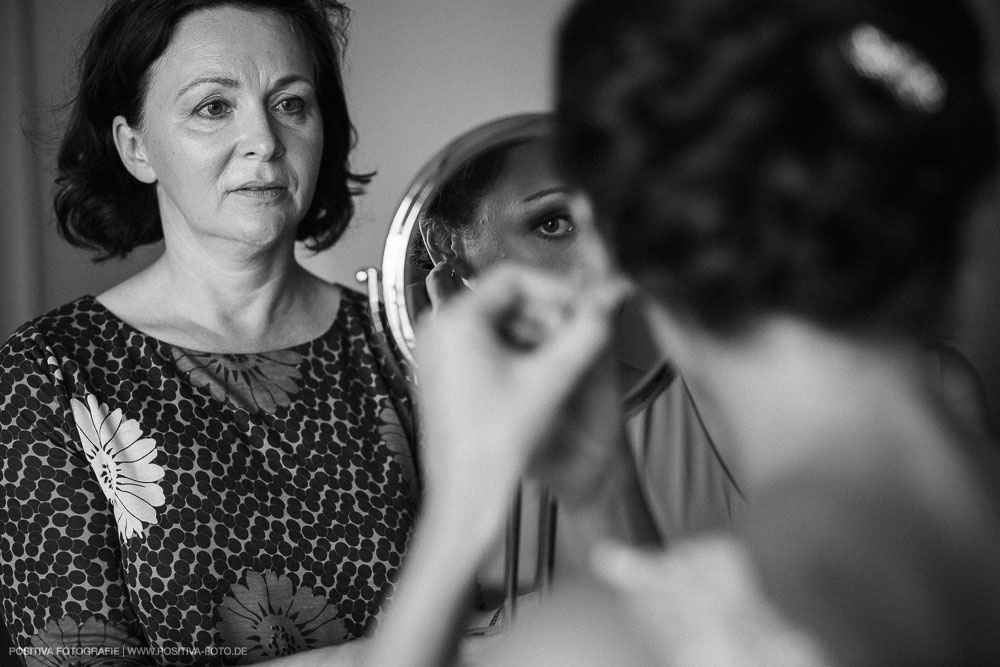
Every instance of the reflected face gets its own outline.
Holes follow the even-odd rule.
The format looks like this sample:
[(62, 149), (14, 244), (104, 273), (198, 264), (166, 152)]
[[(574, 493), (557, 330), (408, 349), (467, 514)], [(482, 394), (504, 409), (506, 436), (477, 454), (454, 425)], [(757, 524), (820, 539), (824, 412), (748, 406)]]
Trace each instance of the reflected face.
[(506, 151), (503, 169), (488, 192), (479, 199), (473, 224), (465, 228), (456, 249), (473, 273), (478, 273), (501, 261), (514, 261), (582, 280), (605, 270), (608, 260), (604, 246), (592, 224), (574, 218), (571, 209), (575, 196), (555, 172), (547, 142), (531, 141), (513, 147)]
[(323, 146), (323, 130), (311, 60), (302, 40), (293, 33), (285, 19), (276, 13), (223, 7), (192, 12), (179, 23), (169, 47), (151, 68), (140, 140), (155, 180), (166, 241), (183, 234), (200, 242), (222, 240), (261, 246), (290, 237), (311, 204)]

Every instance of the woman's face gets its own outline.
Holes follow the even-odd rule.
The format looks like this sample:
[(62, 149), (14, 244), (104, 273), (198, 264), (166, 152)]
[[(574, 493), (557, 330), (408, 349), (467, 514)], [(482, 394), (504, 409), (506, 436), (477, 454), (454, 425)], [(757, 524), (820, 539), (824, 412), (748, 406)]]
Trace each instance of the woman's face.
[(232, 242), (262, 247), (290, 237), (311, 204), (323, 149), (323, 129), (312, 64), (305, 46), (279, 14), (222, 7), (193, 12), (180, 21), (167, 51), (152, 65), (139, 139), (155, 178), (166, 243), (180, 236), (199, 243)]
[(458, 252), (474, 274), (502, 261), (513, 261), (568, 276), (583, 279), (606, 269), (607, 255), (603, 244), (592, 225), (573, 217), (571, 208), (575, 195), (556, 174), (551, 161), (549, 145), (544, 141), (532, 141), (512, 147), (506, 154), (503, 169), (490, 191), (480, 199), (473, 224), (463, 231)]

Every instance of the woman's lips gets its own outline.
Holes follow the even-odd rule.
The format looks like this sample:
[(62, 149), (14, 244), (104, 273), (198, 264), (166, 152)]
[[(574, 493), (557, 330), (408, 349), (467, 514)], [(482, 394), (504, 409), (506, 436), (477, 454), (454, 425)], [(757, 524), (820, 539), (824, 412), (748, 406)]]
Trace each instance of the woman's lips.
[(288, 192), (286, 187), (274, 185), (269, 186), (257, 185), (245, 186), (231, 191), (232, 194), (259, 200), (273, 200), (281, 197)]

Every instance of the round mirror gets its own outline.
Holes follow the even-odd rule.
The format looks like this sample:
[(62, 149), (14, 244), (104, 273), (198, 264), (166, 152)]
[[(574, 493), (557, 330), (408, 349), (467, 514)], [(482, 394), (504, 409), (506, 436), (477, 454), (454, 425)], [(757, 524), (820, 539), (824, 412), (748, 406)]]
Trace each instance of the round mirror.
[[(395, 214), (385, 243), (381, 279), (386, 319), (396, 348), (412, 370), (416, 368), (413, 356), (415, 344), (414, 329), (418, 321), (444, 300), (473, 284), (476, 275), (501, 262), (511, 261), (549, 270), (582, 282), (607, 268), (608, 255), (596, 230), (571, 215), (574, 193), (559, 175), (550, 154), (552, 116), (538, 113), (506, 117), (481, 125), (459, 136), (431, 158), (411, 183)], [(652, 342), (645, 313), (647, 300), (638, 291), (622, 308), (616, 329), (615, 344), (627, 415), (638, 411), (671, 382), (674, 373)]]
[[(588, 216), (573, 216), (582, 195), (570, 190), (558, 173), (551, 155), (552, 117), (548, 114), (522, 114), (492, 121), (462, 134), (433, 156), (411, 183), (394, 216), (385, 245), (381, 275), (372, 267), (358, 277), (368, 281), (373, 313), (382, 308), (391, 334), (388, 341), (412, 382), (420, 381), (414, 357), (416, 324), (442, 302), (462, 290), (475, 287), (476, 276), (498, 262), (513, 261), (552, 271), (585, 283), (609, 269), (609, 254)], [(635, 454), (642, 488), (665, 540), (694, 529), (717, 527), (726, 524), (738, 490), (704, 425), (686, 383), (676, 375), (652, 340), (649, 323), (650, 300), (637, 288), (618, 313), (613, 344), (621, 385), (627, 438)], [(504, 589), (505, 604), (513, 605), (517, 590), (543, 589), (551, 577), (555, 538), (554, 505), (546, 492), (529, 486), (514, 504), (506, 544), (479, 574), (483, 592)], [(539, 515), (538, 524), (521, 519)], [(518, 570), (519, 561), (530, 564)]]

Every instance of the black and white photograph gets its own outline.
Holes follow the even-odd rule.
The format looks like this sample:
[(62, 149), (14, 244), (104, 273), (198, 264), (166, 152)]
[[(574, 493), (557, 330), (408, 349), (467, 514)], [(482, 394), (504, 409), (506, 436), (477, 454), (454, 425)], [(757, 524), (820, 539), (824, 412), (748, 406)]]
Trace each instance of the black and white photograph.
[(0, 667), (263, 666), (284, 667), (689, 667), (976, 666), (1000, 663), (1000, 3), (982, 0), (0, 0), (0, 131), (6, 157), (0, 180)]

